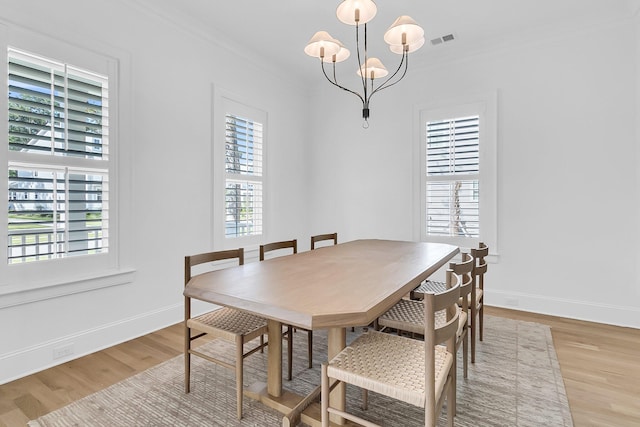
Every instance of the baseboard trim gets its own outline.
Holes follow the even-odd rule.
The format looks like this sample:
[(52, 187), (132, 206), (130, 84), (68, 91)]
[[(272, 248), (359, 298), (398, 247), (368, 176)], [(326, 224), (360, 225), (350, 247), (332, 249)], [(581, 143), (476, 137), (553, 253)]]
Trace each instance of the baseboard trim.
[(617, 306), (605, 304), (596, 304), (589, 302), (558, 298), (551, 298), (530, 294), (489, 289), (485, 291), (485, 301), (487, 305), (498, 307), (566, 318), (640, 329), (640, 311), (639, 307), (623, 306)]
[(183, 304), (179, 303), (107, 324), (70, 335), (57, 338), (38, 345), (33, 346), (9, 353), (0, 355), (0, 364), (3, 368), (0, 377), (0, 385), (14, 380), (121, 343), (144, 335), (179, 322), (183, 316)]

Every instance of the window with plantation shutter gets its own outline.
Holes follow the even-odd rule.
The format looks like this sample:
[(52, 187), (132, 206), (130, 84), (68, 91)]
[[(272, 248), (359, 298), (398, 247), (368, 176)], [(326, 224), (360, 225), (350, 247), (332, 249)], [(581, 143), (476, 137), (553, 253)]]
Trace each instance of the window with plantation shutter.
[(263, 235), (263, 123), (259, 121), (233, 113), (227, 111), (225, 118), (225, 238), (231, 238)]
[(109, 77), (91, 71), (15, 49), (8, 48), (8, 238), (7, 263), (14, 264), (109, 252)]
[(416, 161), (416, 168), (419, 172), (419, 183), (416, 187), (416, 207), (419, 211), (414, 224), (415, 235), (424, 241), (442, 242), (465, 248), (476, 247), (480, 241), (492, 248), (492, 255), (498, 252), (497, 225), (497, 92), (480, 94), (456, 96), (448, 99), (441, 99), (416, 107), (418, 129), (416, 141), (420, 155)]
[(479, 129), (480, 123), (479, 116), (469, 116), (435, 121), (427, 121), (425, 130), (426, 140), (426, 229), (428, 235), (472, 237), (479, 237), (479, 217), (479, 166)]

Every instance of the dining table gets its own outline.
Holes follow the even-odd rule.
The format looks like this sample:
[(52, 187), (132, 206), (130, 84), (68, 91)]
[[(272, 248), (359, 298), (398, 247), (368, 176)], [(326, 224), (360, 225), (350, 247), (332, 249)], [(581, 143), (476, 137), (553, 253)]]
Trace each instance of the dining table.
[[(308, 396), (300, 396), (285, 389), (282, 382), (282, 326), (286, 325), (311, 330), (327, 329), (327, 361), (346, 347), (346, 328), (369, 325), (417, 286), (443, 266), (459, 252), (458, 246), (442, 243), (371, 239), (361, 239), (298, 253), (199, 274), (190, 280), (184, 290), (184, 295), (190, 298), (249, 312), (268, 319), (267, 382), (254, 384), (245, 388), (244, 395), (260, 401), (284, 414), (282, 426), (295, 425), (300, 421), (312, 426), (320, 426), (320, 411), (318, 403), (319, 387)], [(333, 389), (330, 397), (332, 406), (344, 409), (346, 401), (346, 387), (342, 383)], [(332, 415), (332, 424), (344, 425), (346, 420)]]

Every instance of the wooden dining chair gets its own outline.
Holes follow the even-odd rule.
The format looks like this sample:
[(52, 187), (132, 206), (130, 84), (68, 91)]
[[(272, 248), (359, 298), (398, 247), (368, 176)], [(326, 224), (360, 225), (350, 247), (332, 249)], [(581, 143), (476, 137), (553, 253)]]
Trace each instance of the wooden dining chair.
[[(348, 412), (332, 407), (329, 400), (330, 390), (340, 383), (351, 384), (366, 391), (372, 391), (423, 408), (425, 412), (425, 426), (435, 427), (443, 404), (447, 401), (447, 420), (449, 426), (453, 426), (455, 411), (453, 403), (455, 394), (454, 365), (456, 335), (459, 325), (459, 310), (457, 304), (459, 297), (459, 277), (448, 269), (446, 282), (450, 287), (440, 294), (427, 293), (422, 301), (424, 341), (373, 330), (365, 332), (328, 362), (322, 364), (321, 383), (321, 415), (323, 427), (328, 427), (330, 414), (334, 414), (361, 425), (376, 426), (376, 424)], [(438, 312), (445, 310), (446, 321), (441, 323), (436, 320)], [(401, 425), (403, 420), (398, 420), (396, 424)], [(446, 346), (438, 345), (446, 342)]]
[[(257, 351), (262, 351), (267, 344), (264, 340), (264, 335), (268, 332), (266, 319), (239, 310), (223, 307), (199, 316), (191, 317), (191, 298), (185, 296), (185, 341), (184, 345), (185, 363), (185, 392), (190, 393), (191, 354), (235, 371), (236, 381), (237, 419), (242, 419), (243, 393), (243, 359)], [(231, 250), (203, 253), (185, 257), (185, 287), (191, 279), (193, 267), (202, 264), (210, 264), (220, 261), (237, 259), (239, 265), (244, 265), (244, 248)], [(235, 344), (235, 363), (231, 364), (193, 348), (192, 341), (205, 336), (226, 340)], [(244, 344), (260, 337), (260, 343), (249, 350), (244, 352)]]
[[(460, 262), (449, 262), (449, 269), (460, 278), (460, 286), (459, 325), (456, 337), (456, 354), (462, 347), (463, 355), (463, 377), (468, 378), (469, 331), (469, 313), (468, 296), (471, 292), (473, 283), (472, 276), (474, 259), (467, 253), (462, 253)], [(402, 299), (388, 311), (378, 318), (378, 326), (382, 331), (386, 328), (395, 330), (400, 334), (404, 332), (421, 337), (424, 333), (423, 310), (424, 306), (421, 301), (427, 291), (415, 295), (416, 299)], [(440, 288), (432, 287), (430, 292), (439, 293), (446, 289), (446, 282), (432, 282), (432, 284), (439, 283)], [(436, 318), (437, 325), (445, 321), (444, 312), (438, 312)]]
[[(260, 245), (259, 256), (260, 261), (264, 261), (266, 254), (273, 251), (277, 251), (285, 249), (291, 249), (293, 254), (297, 254), (297, 239), (292, 239), (294, 240), (283, 241)], [(288, 380), (292, 380), (292, 364), (293, 356), (292, 352), (293, 346), (293, 327), (290, 325), (286, 325), (286, 331), (283, 335), (283, 338), (286, 338), (288, 347), (287, 351), (288, 361)], [(313, 345), (313, 334), (311, 330), (304, 330), (307, 331), (308, 340), (308, 369), (313, 367), (312, 351)]]
[(480, 242), (478, 248), (471, 248), (471, 255), (474, 260), (474, 267), (472, 275), (474, 281), (471, 292), (469, 296), (471, 340), (471, 361), (475, 364), (476, 344), (476, 340), (483, 341), (484, 285), (484, 275), (487, 271), (487, 263), (485, 259), (488, 255), (489, 248), (482, 242)]
[(333, 245), (337, 245), (338, 241), (337, 240), (337, 233), (328, 233), (330, 234), (326, 234), (311, 236), (311, 243), (310, 245), (312, 251), (316, 248), (316, 243), (323, 241), (333, 240)]

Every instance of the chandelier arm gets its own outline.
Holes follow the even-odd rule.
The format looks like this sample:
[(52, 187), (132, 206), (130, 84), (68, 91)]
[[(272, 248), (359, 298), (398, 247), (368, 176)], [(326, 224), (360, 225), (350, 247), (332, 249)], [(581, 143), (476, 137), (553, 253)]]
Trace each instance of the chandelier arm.
[[(368, 71), (367, 67), (368, 57), (367, 28), (367, 24), (365, 22), (364, 27), (364, 65), (365, 69), (363, 73), (361, 67), (360, 69), (362, 76), (364, 87), (364, 94), (365, 104), (368, 104), (368, 100), (371, 97), (367, 95), (368, 91), (367, 84), (367, 71)], [(373, 92), (373, 78), (371, 84), (371, 89)], [(369, 105), (365, 105), (366, 109)]]
[[(363, 103), (364, 103), (367, 98), (367, 91), (366, 87), (367, 83), (365, 73), (362, 73), (362, 65), (360, 53), (359, 30), (359, 26), (357, 21), (355, 26), (356, 30), (356, 49), (358, 65), (358, 70), (360, 70), (361, 78), (363, 89), (364, 95)], [(365, 64), (366, 62), (367, 51), (366, 47), (367, 43), (366, 42), (366, 22), (365, 24)]]
[[(375, 89), (370, 95), (368, 99), (370, 100), (373, 95), (378, 92), (382, 90), (390, 87), (400, 82), (405, 76), (408, 70), (408, 53), (403, 53), (402, 59), (398, 67), (395, 72)], [(405, 64), (404, 71), (398, 80), (392, 83), (389, 83), (398, 73), (402, 67), (403, 63)]]
[[(344, 87), (337, 83), (337, 79), (336, 81), (332, 81), (327, 74), (326, 71), (324, 67), (324, 63), (321, 59), (321, 67), (324, 75), (329, 82), (333, 85), (343, 90), (351, 93), (357, 96), (363, 103), (364, 105), (365, 101), (362, 96), (358, 93), (345, 87)], [(334, 66), (334, 71), (335, 69), (335, 64)], [(334, 77), (335, 79), (335, 75), (334, 73)]]
[(406, 75), (407, 71), (408, 68), (406, 67), (401, 77), (396, 81), (385, 86), (379, 86), (369, 97), (369, 101), (374, 92), (375, 93), (376, 93), (382, 90), (386, 89), (395, 85), (401, 81), (404, 77)]

